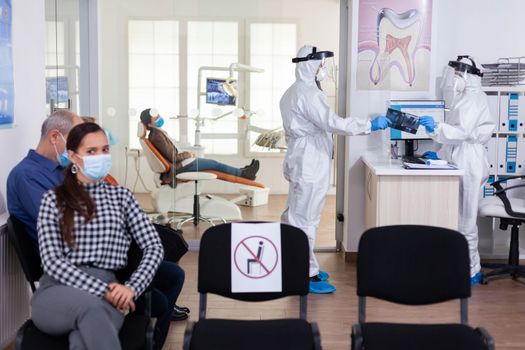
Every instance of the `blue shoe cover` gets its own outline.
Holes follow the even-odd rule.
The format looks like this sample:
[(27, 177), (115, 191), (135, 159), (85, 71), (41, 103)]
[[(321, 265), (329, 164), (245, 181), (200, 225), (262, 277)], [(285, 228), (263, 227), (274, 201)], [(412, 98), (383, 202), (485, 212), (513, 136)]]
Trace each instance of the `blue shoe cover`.
[(479, 272), (472, 277), (471, 278), (471, 286), (473, 285), (480, 284), (482, 280), (482, 274), (483, 273)]
[(323, 281), (314, 282), (310, 281), (309, 284), (309, 291), (310, 293), (319, 294), (325, 294), (332, 293), (336, 291), (336, 288), (332, 285), (327, 282)]
[(317, 274), (317, 278), (321, 281), (325, 281), (329, 279), (329, 274), (327, 272), (323, 271), (319, 271), (318, 276)]

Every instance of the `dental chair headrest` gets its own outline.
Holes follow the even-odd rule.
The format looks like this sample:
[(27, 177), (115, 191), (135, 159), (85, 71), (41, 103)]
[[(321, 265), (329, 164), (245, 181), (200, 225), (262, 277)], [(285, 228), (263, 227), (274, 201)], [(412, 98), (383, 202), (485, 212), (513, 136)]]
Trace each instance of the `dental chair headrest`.
[(138, 122), (137, 131), (137, 136), (140, 138), (146, 138), (147, 132), (148, 131), (146, 127), (142, 122)]

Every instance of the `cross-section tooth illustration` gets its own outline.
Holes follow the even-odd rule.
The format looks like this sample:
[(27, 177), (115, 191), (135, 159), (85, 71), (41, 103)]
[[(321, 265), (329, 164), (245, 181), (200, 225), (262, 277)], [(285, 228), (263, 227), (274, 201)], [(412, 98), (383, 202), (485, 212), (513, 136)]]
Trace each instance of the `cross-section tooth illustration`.
[(422, 24), (420, 14), (415, 8), (399, 14), (388, 8), (384, 8), (378, 13), (377, 22), (377, 34), (376, 38), (379, 49), (370, 68), (369, 74), (372, 82), (377, 85), (388, 72), (391, 68), (396, 67), (406, 83), (411, 86), (415, 78), (415, 54), (418, 47)]

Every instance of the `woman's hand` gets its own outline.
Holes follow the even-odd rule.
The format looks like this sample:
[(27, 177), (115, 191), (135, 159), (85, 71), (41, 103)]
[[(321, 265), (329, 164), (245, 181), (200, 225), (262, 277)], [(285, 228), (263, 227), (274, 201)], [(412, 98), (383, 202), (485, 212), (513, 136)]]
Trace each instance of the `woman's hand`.
[(117, 283), (109, 283), (109, 289), (105, 296), (105, 299), (122, 312), (129, 311), (133, 312), (135, 309), (135, 305), (133, 300), (134, 296), (134, 291), (130, 288), (124, 285)]

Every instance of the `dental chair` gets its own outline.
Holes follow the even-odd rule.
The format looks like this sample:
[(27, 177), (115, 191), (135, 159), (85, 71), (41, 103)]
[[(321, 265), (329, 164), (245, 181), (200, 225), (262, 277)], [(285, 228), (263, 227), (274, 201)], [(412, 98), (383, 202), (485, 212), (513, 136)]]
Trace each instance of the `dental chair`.
[[(171, 165), (160, 153), (147, 138), (147, 127), (139, 121), (137, 134), (145, 156), (151, 169), (155, 174), (154, 180), (156, 187), (152, 193), (155, 210), (162, 214), (169, 212), (177, 212), (191, 214), (198, 217), (209, 218), (214, 218), (231, 221), (242, 220), (240, 209), (236, 203), (249, 206), (254, 206), (267, 204), (269, 191), (263, 184), (235, 176), (216, 171), (204, 171), (208, 173), (216, 175), (218, 180), (221, 180), (244, 185), (240, 190), (241, 195), (231, 200), (227, 200), (218, 196), (200, 195), (194, 179), (185, 180), (177, 179), (177, 187), (173, 188), (168, 185), (161, 185), (160, 175), (170, 171)], [(188, 220), (197, 224), (199, 220)], [(200, 198), (197, 202), (195, 198)]]

